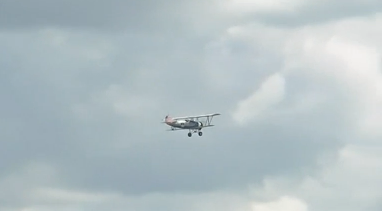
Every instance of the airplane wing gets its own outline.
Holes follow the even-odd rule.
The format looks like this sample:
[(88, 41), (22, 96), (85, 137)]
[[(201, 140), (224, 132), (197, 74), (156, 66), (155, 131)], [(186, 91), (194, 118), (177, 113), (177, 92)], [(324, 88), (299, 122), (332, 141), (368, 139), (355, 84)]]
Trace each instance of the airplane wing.
[(176, 117), (171, 118), (175, 120), (188, 119), (200, 118), (207, 117), (212, 117), (217, 116), (222, 114), (216, 113), (211, 113), (213, 114), (208, 114), (198, 115), (192, 116)]
[[(190, 130), (186, 128), (171, 128), (173, 129), (169, 129), (165, 130), (170, 132), (173, 131), (186, 130)], [(205, 125), (201, 128), (210, 127), (216, 126), (214, 125)]]
[(187, 130), (183, 128), (171, 128), (173, 129), (168, 129), (165, 131), (174, 131), (183, 130)]

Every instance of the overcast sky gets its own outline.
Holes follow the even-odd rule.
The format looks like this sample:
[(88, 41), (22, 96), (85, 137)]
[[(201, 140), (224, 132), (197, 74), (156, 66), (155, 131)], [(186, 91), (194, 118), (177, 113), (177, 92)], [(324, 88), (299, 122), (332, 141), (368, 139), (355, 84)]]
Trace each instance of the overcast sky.
[[(0, 207), (0, 211), (115, 211), (212, 211), (380, 211), (382, 207), (382, 15), (382, 2), (378, 0), (251, 0), (151, 0), (110, 1), (80, 0), (0, 0)], [(203, 136), (187, 137), (187, 131), (166, 132), (167, 126), (160, 123), (165, 115), (182, 116), (215, 112), (223, 114), (213, 119), (215, 127), (206, 129)]]

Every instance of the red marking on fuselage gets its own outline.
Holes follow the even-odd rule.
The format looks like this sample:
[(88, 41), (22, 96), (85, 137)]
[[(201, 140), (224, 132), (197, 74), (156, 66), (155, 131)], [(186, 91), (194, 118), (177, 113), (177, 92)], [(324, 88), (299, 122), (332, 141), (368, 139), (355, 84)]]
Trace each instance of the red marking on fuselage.
[(170, 124), (177, 122), (169, 116), (166, 116), (165, 119), (165, 123), (169, 125), (172, 125)]

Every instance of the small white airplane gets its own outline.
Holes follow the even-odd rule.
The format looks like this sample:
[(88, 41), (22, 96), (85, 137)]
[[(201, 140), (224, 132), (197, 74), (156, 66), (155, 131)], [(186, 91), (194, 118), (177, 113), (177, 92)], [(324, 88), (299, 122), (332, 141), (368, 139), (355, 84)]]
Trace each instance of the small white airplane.
[[(198, 136), (202, 136), (202, 128), (206, 127), (210, 127), (215, 126), (211, 124), (213, 117), (216, 116), (221, 115), (218, 113), (214, 113), (212, 114), (208, 114), (192, 116), (178, 117), (170, 117), (168, 114), (165, 118), (163, 122), (170, 126), (172, 128), (171, 129), (167, 131), (184, 130), (189, 130), (188, 136), (191, 137), (193, 132), (194, 133), (198, 132)], [(206, 118), (204, 122), (203, 121), (199, 121), (199, 118)]]

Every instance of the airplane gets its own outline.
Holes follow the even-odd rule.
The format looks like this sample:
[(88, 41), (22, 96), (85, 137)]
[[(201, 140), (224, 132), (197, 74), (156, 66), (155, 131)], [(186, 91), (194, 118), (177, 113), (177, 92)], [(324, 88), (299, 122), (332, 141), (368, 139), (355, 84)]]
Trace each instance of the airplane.
[[(188, 137), (191, 137), (193, 132), (194, 133), (198, 132), (198, 136), (202, 136), (202, 128), (206, 127), (210, 127), (215, 126), (211, 124), (213, 117), (215, 116), (222, 115), (218, 113), (211, 113), (213, 114), (208, 114), (192, 116), (178, 117), (171, 117), (168, 115), (165, 117), (163, 122), (161, 123), (165, 123), (171, 127), (172, 128), (167, 131), (184, 130), (189, 130)], [(204, 122), (203, 121), (199, 121), (199, 118), (206, 118)]]

